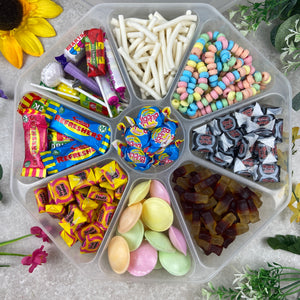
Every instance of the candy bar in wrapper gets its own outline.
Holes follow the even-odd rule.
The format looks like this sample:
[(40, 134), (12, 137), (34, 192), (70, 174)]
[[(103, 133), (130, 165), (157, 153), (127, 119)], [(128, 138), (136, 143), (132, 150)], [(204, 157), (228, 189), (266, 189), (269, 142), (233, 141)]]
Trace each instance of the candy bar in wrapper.
[(89, 77), (93, 77), (105, 75), (105, 63), (104, 42), (104, 38), (103, 31), (99, 28), (95, 28), (88, 30), (84, 31), (85, 37), (85, 46), (87, 66), (88, 75)]
[(41, 152), (41, 157), (47, 171), (48, 176), (49, 175), (57, 173), (67, 168), (94, 157), (99, 155), (97, 151), (93, 148), (87, 145), (85, 145), (75, 140), (52, 150)]
[(60, 105), (53, 101), (50, 101), (48, 106), (47, 111), (53, 118), (49, 126), (50, 128), (55, 130), (63, 134), (95, 149), (100, 154), (104, 154), (107, 150), (109, 148), (111, 132), (109, 127), (99, 123), (92, 121), (73, 111)]
[(25, 157), (24, 161), (21, 175), (28, 177), (37, 177), (41, 178), (46, 177), (46, 169), (42, 161), (40, 154), (43, 151), (47, 150), (47, 125), (45, 117), (42, 113), (32, 109), (23, 109), (23, 127), (24, 131), (25, 151)]
[(84, 32), (80, 34), (65, 48), (64, 53), (65, 57), (69, 60), (76, 64), (80, 62), (80, 61), (85, 55), (85, 47), (84, 42), (85, 34)]

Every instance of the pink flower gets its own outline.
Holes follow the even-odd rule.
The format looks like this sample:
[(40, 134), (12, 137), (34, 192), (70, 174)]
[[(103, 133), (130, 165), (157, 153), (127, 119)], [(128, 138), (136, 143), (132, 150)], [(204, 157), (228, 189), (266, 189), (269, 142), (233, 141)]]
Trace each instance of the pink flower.
[(31, 265), (29, 269), (29, 272), (32, 273), (33, 271), (37, 266), (47, 262), (47, 258), (48, 254), (47, 252), (43, 250), (44, 246), (41, 246), (41, 248), (35, 250), (32, 254), (32, 255), (27, 256), (22, 259), (21, 262), (24, 265)]
[(42, 238), (43, 240), (43, 242), (48, 242), (50, 243), (51, 241), (44, 231), (39, 227), (37, 226), (35, 226), (31, 228), (31, 234), (37, 236), (35, 237)]

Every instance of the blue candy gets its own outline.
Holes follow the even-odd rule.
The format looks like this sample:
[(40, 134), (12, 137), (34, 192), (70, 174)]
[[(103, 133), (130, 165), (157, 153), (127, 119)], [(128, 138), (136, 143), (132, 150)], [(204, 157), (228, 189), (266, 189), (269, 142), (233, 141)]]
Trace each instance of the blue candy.
[(193, 84), (196, 84), (197, 82), (197, 81), (194, 77), (190, 77), (190, 78), (189, 82)]
[(218, 30), (217, 32), (216, 30), (213, 34), (213, 40), (217, 40), (217, 38), (219, 34)]
[(218, 51), (222, 50), (222, 45), (221, 41), (216, 41), (214, 44)]
[(216, 75), (212, 75), (211, 77), (210, 75), (208, 79), (210, 83), (216, 81), (218, 81), (218, 76)]
[(216, 63), (217, 67), (217, 71), (220, 72), (222, 71), (223, 67), (221, 62), (218, 62)]
[(183, 81), (188, 83), (190, 78), (186, 76), (180, 76), (180, 81)]
[(188, 83), (188, 88), (193, 89), (197, 86), (196, 85), (195, 83)]
[(227, 89), (226, 88), (226, 86), (224, 82), (222, 81), (218, 81), (218, 86), (223, 90)]
[(200, 60), (197, 55), (192, 54), (189, 56), (189, 60), (191, 60), (197, 63), (200, 61)]
[(208, 78), (209, 77), (209, 73), (207, 72), (201, 72), (199, 75), (200, 78)]
[(223, 108), (223, 105), (221, 101), (219, 100), (217, 101), (215, 102), (217, 103), (215, 103), (217, 107), (218, 110)]
[(192, 72), (187, 70), (184, 70), (182, 74), (184, 76), (191, 77), (192, 76)]
[(221, 61), (224, 63), (229, 61), (229, 60), (231, 56), (230, 52), (227, 50), (222, 50), (220, 54)]
[(232, 71), (233, 76), (234, 74), (235, 80), (238, 80), (240, 77), (240, 75), (238, 71), (237, 70), (233, 70), (235, 71)]
[(206, 43), (206, 42), (203, 38), (199, 38), (196, 42), (198, 43), (198, 42), (202, 44), (203, 44), (203, 47)]
[(230, 40), (229, 39), (228, 44), (227, 50), (229, 50), (229, 51), (233, 48), (234, 44), (234, 41)]

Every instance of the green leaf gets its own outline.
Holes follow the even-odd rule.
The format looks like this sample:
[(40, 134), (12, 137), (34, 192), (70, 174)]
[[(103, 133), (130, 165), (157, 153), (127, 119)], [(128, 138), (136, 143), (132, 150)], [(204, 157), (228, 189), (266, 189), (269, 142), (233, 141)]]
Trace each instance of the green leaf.
[(298, 111), (300, 108), (300, 92), (294, 96), (292, 100), (292, 108), (296, 111)]
[(3, 173), (3, 169), (0, 163), (0, 179), (2, 179)]
[(280, 19), (285, 20), (291, 16), (292, 14), (292, 12), (294, 8), (297, 3), (297, 0), (289, 0), (286, 6), (281, 12), (280, 16), (279, 17)]
[(270, 33), (270, 39), (273, 46), (275, 47), (275, 38), (278, 30), (281, 24), (277, 24), (279, 25), (275, 25), (272, 29)]
[(275, 39), (275, 48), (279, 51), (281, 52), (282, 50), (286, 45), (285, 37), (290, 33), (289, 29), (293, 28), (296, 21), (296, 20), (300, 18), (300, 14), (297, 14), (289, 18), (280, 25), (277, 32)]
[(267, 242), (270, 247), (275, 250), (280, 249), (300, 255), (300, 236), (290, 235), (275, 235), (275, 237), (271, 237), (267, 238)]

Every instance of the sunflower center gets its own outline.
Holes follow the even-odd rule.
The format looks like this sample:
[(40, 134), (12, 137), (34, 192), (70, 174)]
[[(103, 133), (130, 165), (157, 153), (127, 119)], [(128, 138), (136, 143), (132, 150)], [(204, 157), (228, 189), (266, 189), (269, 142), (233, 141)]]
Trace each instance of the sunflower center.
[(23, 9), (22, 4), (18, 1), (20, 0), (8, 0), (10, 1), (4, 0), (0, 0), (0, 30), (4, 30), (8, 31), (18, 27), (21, 24), (23, 15)]

